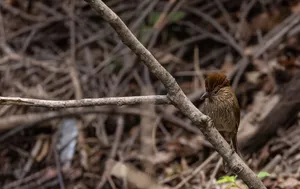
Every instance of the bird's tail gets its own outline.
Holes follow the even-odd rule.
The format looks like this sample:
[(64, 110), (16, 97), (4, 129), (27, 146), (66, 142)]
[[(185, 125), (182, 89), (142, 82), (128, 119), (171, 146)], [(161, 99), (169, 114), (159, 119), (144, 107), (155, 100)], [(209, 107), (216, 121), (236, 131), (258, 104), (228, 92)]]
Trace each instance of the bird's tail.
[(237, 134), (236, 132), (232, 138), (232, 145), (236, 153), (240, 154), (238, 149), (237, 142)]

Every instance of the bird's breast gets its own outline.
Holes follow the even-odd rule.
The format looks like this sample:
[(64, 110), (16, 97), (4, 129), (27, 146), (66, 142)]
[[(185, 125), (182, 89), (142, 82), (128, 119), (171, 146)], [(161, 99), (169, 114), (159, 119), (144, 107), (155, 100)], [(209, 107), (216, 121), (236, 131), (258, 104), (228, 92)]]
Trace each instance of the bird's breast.
[(219, 131), (223, 131), (232, 132), (236, 129), (236, 119), (234, 115), (233, 108), (233, 103), (227, 100), (217, 99), (206, 99), (206, 100), (203, 107), (203, 113), (209, 116), (213, 121), (215, 126)]

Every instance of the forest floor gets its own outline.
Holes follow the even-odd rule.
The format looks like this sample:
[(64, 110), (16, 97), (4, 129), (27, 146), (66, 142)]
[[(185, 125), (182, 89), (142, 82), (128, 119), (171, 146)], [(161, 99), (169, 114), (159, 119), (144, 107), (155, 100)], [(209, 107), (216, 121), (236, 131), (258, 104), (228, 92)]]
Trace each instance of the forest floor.
[[(256, 173), (265, 172), (270, 174), (262, 179), (268, 189), (300, 189), (300, 20), (300, 3), (296, 0), (235, 1), (225, 0), (127, 0), (106, 0), (105, 3), (119, 16), (135, 35), (152, 53), (165, 68), (171, 73), (192, 102), (200, 109), (202, 104), (200, 98), (204, 91), (204, 79), (209, 72), (222, 71), (230, 78), (232, 86), (238, 98), (241, 109), (241, 119), (238, 137), (239, 148), (245, 161)], [(6, 189), (73, 188), (79, 189), (100, 188), (209, 188), (216, 189), (229, 187), (233, 182), (219, 184), (220, 178), (226, 175), (221, 164), (221, 158), (197, 128), (172, 105), (161, 105), (145, 104), (129, 106), (107, 106), (58, 109), (26, 106), (2, 105), (0, 100), (0, 188)], [(63, 1), (1, 0), (0, 5), (0, 96), (57, 100), (166, 94), (164, 87), (122, 42), (111, 26), (107, 23), (84, 1), (74, 0)], [(236, 183), (241, 189), (244, 185), (238, 177)], [(124, 170), (129, 174), (125, 177)]]

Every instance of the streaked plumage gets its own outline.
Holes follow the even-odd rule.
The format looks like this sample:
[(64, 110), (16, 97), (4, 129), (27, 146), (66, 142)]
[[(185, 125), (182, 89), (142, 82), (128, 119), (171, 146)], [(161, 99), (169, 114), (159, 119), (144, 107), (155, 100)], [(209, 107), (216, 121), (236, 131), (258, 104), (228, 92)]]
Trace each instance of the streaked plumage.
[(240, 110), (237, 98), (232, 89), (229, 83), (229, 81), (224, 74), (219, 73), (215, 73), (207, 76), (205, 83), (206, 87), (206, 94), (202, 97), (206, 99), (203, 106), (203, 113), (209, 116), (214, 121), (214, 125), (228, 143), (233, 147), (236, 152), (238, 152), (237, 145), (237, 133), (240, 120)]

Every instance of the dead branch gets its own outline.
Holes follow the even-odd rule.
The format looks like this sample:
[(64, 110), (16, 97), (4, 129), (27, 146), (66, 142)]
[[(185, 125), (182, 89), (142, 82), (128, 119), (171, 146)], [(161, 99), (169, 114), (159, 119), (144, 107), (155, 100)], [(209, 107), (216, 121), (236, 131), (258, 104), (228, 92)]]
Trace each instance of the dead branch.
[(180, 188), (197, 174), (209, 163), (217, 156), (217, 155), (216, 151), (215, 153), (211, 154), (209, 158), (208, 158), (200, 165), (187, 177), (180, 182), (175, 188), (175, 189), (179, 189)]
[(163, 84), (168, 92), (168, 96), (174, 106), (175, 106), (185, 115), (196, 125), (200, 127), (200, 128), (203, 133), (229, 165), (230, 168), (247, 184), (249, 188), (254, 188), (258, 189), (262, 188), (266, 188), (258, 178), (257, 178), (255, 173), (241, 160), (237, 154), (232, 152), (229, 145), (220, 134), (213, 126), (213, 124), (210, 118), (199, 111), (186, 96), (170, 73), (166, 71), (166, 70), (144, 46), (140, 43), (123, 22), (106, 4), (99, 0), (88, 0), (88, 3), (99, 13), (102, 18), (108, 22), (115, 30), (124, 43), (136, 54), (149, 69)]
[(132, 105), (144, 103), (165, 104), (170, 104), (170, 101), (166, 95), (152, 95), (150, 96), (142, 96), (120, 97), (110, 97), (94, 99), (90, 99), (70, 100), (45, 100), (25, 98), (15, 97), (0, 97), (0, 105), (12, 105), (35, 106), (40, 107), (57, 108), (66, 108), (83, 107), (90, 106), (113, 105), (120, 105), (118, 106), (127, 105)]
[(12, 136), (17, 133), (25, 129), (33, 126), (37, 124), (42, 122), (60, 118), (65, 117), (71, 117), (80, 115), (91, 114), (107, 113), (112, 114), (133, 114), (138, 115), (153, 116), (149, 113), (147, 112), (139, 112), (141, 111), (137, 109), (127, 108), (117, 108), (119, 109), (104, 107), (98, 107), (94, 108), (71, 109), (68, 110), (60, 111), (50, 111), (50, 112), (35, 114), (37, 113), (31, 113), (23, 115), (15, 115), (6, 117), (2, 119), (0, 119), (0, 132), (2, 132), (11, 129), (10, 131), (0, 136), (0, 142), (1, 142)]

